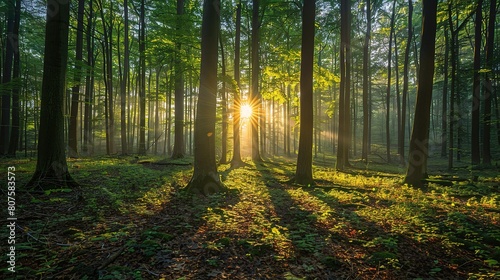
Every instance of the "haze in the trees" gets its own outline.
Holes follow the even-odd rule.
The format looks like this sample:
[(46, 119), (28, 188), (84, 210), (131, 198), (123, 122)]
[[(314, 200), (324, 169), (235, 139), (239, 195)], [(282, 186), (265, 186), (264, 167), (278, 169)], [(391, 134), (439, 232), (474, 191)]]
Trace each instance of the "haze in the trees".
[[(368, 0), (348, 1), (316, 1), (314, 39), (310, 39), (311, 32), (302, 33), (302, 9), (311, 3), (303, 1), (243, 1), (231, 0), (218, 7), (217, 53), (211, 53), (217, 68), (210, 68), (214, 76), (209, 79), (215, 93), (208, 100), (215, 109), (206, 120), (214, 121), (210, 139), (206, 130), (203, 152), (212, 154), (203, 157), (220, 163), (209, 170), (223, 172), (239, 167), (252, 168), (253, 164), (243, 162), (252, 159), (263, 169), (275, 159), (297, 160), (297, 170), (307, 170), (306, 175), (289, 174), (312, 181), (314, 164), (324, 163), (342, 173), (354, 167), (370, 169), (371, 164), (386, 164), (403, 172), (412, 159), (406, 157), (416, 151), (407, 141), (422, 113), (417, 107), (417, 86), (423, 77), (419, 53), (423, 50), (421, 1)], [(200, 56), (208, 50), (201, 43), (202, 7), (195, 1), (149, 1), (81, 0), (72, 2), (69, 14), (68, 59), (64, 84), (62, 115), (63, 146), (72, 161), (107, 154), (111, 156), (122, 154), (137, 157), (161, 156), (165, 164), (191, 164), (197, 147), (195, 125), (208, 91), (200, 87), (201, 71), (208, 59)], [(447, 1), (438, 3), (435, 70), (429, 109), (428, 146), (431, 167), (443, 164), (437, 153), (448, 158), (448, 172), (452, 173), (473, 163), (474, 168), (491, 168), (496, 165), (500, 144), (500, 134), (490, 126), (499, 127), (497, 47), (495, 43), (497, 0)], [(0, 112), (0, 151), (5, 157), (18, 156), (36, 157), (42, 119), (39, 111), (43, 71), (45, 22), (40, 1), (22, 2), (10, 0), (0, 7), (0, 30), (2, 51), (0, 66), (2, 106)], [(312, 104), (309, 104), (309, 91), (312, 86)], [(16, 42), (16, 25), (20, 25), (18, 38)], [(308, 152), (311, 145), (311, 161)]]

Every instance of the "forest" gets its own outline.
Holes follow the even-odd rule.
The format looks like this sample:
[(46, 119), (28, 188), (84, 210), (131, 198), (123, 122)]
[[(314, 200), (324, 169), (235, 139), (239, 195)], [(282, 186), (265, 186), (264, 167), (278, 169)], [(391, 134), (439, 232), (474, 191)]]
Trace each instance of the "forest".
[(500, 106), (497, 92), (500, 70), (500, 27), (497, 14), (500, 4), (493, 0), (124, 0), (7, 0), (0, 2), (0, 177), (2, 188), (1, 279), (500, 279)]

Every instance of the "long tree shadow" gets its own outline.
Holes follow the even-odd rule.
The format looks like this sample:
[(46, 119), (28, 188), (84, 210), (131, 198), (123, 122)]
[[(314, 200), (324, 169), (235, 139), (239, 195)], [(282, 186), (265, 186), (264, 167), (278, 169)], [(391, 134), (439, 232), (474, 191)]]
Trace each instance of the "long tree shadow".
[[(368, 205), (354, 203), (342, 203), (328, 195), (323, 189), (311, 188), (307, 192), (329, 205), (341, 217), (347, 219), (354, 230), (363, 234), (350, 242), (355, 248), (361, 246), (367, 249), (367, 257), (358, 264), (362, 266), (368, 264), (372, 266), (384, 267), (386, 271), (378, 270), (373, 276), (379, 277), (401, 279), (413, 279), (421, 277), (455, 279), (468, 279), (469, 270), (472, 266), (467, 259), (474, 259), (470, 251), (460, 249), (448, 250), (443, 248), (441, 240), (431, 238), (419, 241), (415, 237), (418, 233), (407, 232), (403, 233), (387, 224), (371, 221), (355, 212)], [(389, 206), (398, 206), (403, 203), (388, 200), (378, 200), (377, 203), (381, 208)], [(417, 209), (418, 205), (411, 203), (407, 203), (403, 206)], [(453, 229), (440, 226), (443, 231), (451, 231)], [(402, 225), (409, 221), (401, 220)], [(439, 209), (432, 209), (438, 212)]]
[[(417, 209), (420, 205), (404, 204), (389, 200), (366, 201), (366, 204), (349, 201), (342, 202), (326, 193), (331, 192), (358, 192), (352, 188), (335, 187), (331, 188), (302, 188), (280, 182), (274, 178), (269, 170), (260, 169), (262, 177), (266, 179), (270, 194), (277, 213), (280, 218), (280, 225), (289, 228), (290, 232), (297, 232), (302, 234), (289, 235), (293, 244), (300, 254), (301, 258), (311, 258), (321, 262), (316, 256), (321, 255), (335, 259), (334, 264), (340, 266), (333, 270), (329, 270), (323, 263), (322, 270), (327, 280), (332, 275), (339, 277), (351, 277), (395, 279), (402, 279), (426, 277), (435, 278), (466, 279), (471, 266), (467, 264), (467, 259), (474, 259), (470, 251), (462, 250), (452, 252), (442, 247), (442, 240), (419, 241), (413, 233), (401, 232), (397, 229), (393, 229), (389, 223), (369, 220), (366, 213), (362, 216), (357, 213), (361, 208), (377, 206), (382, 208), (394, 205), (396, 210), (399, 206)], [(300, 248), (307, 244), (308, 239), (313, 240), (315, 236), (327, 238), (317, 241), (314, 256), (307, 256), (307, 252), (301, 252)], [(303, 197), (305, 192), (329, 206), (327, 208), (307, 209), (308, 201)], [(337, 226), (331, 224), (320, 218), (321, 214), (328, 214), (330, 219), (335, 220)], [(366, 196), (370, 191), (361, 189), (358, 193)], [(309, 276), (310, 272), (302, 271), (299, 275)], [(467, 258), (456, 258), (462, 254), (468, 254)], [(411, 221), (400, 220), (403, 224)], [(321, 248), (329, 248), (323, 252)], [(308, 228), (307, 232), (302, 228)]]
[[(31, 210), (44, 213), (49, 209), (55, 212), (55, 216), (46, 215), (49, 219), (42, 230), (50, 231), (50, 241), (43, 238), (47, 233), (38, 231), (38, 224), (33, 224), (32, 220), (20, 220), (26, 228), (18, 235), (18, 243), (31, 253), (29, 259), (23, 254), (19, 259), (18, 276), (40, 275), (50, 278), (101, 278), (112, 277), (124, 279), (155, 278), (162, 276), (168, 279), (176, 279), (183, 276), (202, 275), (205, 279), (213, 270), (213, 263), (209, 261), (217, 255), (217, 261), (229, 257), (229, 253), (219, 249), (231, 242), (216, 232), (211, 232), (204, 217), (213, 209), (220, 211), (237, 203), (239, 198), (235, 192), (204, 197), (184, 192), (182, 187), (187, 180), (185, 172), (190, 167), (182, 167), (172, 170), (163, 166), (143, 164), (135, 167), (133, 172), (117, 166), (102, 166), (97, 171), (99, 176), (91, 176), (88, 170), (82, 169), (82, 180), (88, 187), (84, 190), (82, 202), (75, 206), (67, 205), (72, 212), (62, 213), (65, 203), (60, 202), (57, 209), (43, 200), (23, 209), (29, 214)], [(151, 181), (146, 180), (134, 179), (134, 176), (150, 176)], [(152, 179), (162, 173), (163, 179)], [(100, 183), (103, 178), (107, 179), (106, 183)], [(65, 219), (59, 222), (54, 217)]]
[[(96, 182), (84, 195), (84, 200), (67, 215), (63, 215), (63, 202), (55, 213), (67, 223), (53, 223), (44, 219), (48, 224), (45, 231), (32, 236), (44, 241), (40, 236), (47, 235), (66, 247), (47, 242), (41, 243), (28, 236), (24, 231), (19, 235), (23, 245), (30, 245), (30, 258), (20, 257), (20, 275), (27, 277), (36, 273), (48, 278), (101, 278), (112, 277), (126, 279), (177, 279), (183, 277), (188, 279), (284, 279), (296, 276), (314, 279), (379, 278), (384, 279), (433, 278), (463, 279), (469, 270), (476, 269), (481, 265), (467, 261), (474, 260), (474, 253), (460, 245), (456, 248), (442, 248), (442, 242), (429, 235), (423, 240), (416, 238), (417, 232), (399, 232), (383, 221), (373, 219), (362, 210), (380, 211), (417, 208), (421, 206), (388, 199), (375, 201), (366, 188), (358, 192), (352, 187), (324, 188), (332, 182), (323, 181), (321, 188), (303, 188), (287, 183), (286, 177), (293, 173), (287, 164), (267, 163), (256, 166), (257, 174), (252, 167), (221, 172), (226, 183), (239, 191), (205, 197), (186, 193), (183, 188), (190, 176), (190, 167), (175, 169), (144, 164), (132, 173), (117, 167), (103, 168), (98, 175), (88, 177), (89, 183)], [(467, 217), (457, 212), (447, 219), (453, 222), (438, 227), (441, 231), (457, 232)], [(145, 181), (133, 180), (134, 176), (153, 176), (163, 174), (164, 178), (144, 185)], [(22, 210), (28, 213), (45, 213), (55, 208), (40, 208), (33, 203)], [(338, 195), (354, 195), (368, 199), (356, 201), (340, 199)], [(439, 214), (447, 211), (435, 208), (435, 212)], [(110, 181), (99, 185), (103, 178)], [(402, 218), (401, 225), (409, 222)], [(476, 228), (481, 223), (472, 223)], [(468, 227), (462, 233), (467, 234)]]

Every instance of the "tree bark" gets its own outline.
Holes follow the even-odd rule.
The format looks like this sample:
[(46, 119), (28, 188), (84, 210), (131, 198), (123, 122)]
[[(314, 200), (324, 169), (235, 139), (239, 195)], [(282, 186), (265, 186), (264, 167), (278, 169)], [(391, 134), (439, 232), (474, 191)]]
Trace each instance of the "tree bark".
[(202, 29), (201, 40), (201, 55), (200, 86), (194, 132), (194, 173), (187, 187), (188, 191), (205, 195), (225, 191), (226, 187), (221, 183), (217, 169), (215, 153), (215, 133), (216, 111), (217, 81), (218, 39), (220, 16), (220, 4), (219, 0), (204, 0), (203, 7)]
[(366, 11), (367, 29), (365, 34), (363, 50), (363, 108), (363, 125), (362, 156), (361, 158), (368, 164), (368, 137), (370, 128), (369, 125), (369, 87), (369, 72), (370, 74), (369, 65), (369, 51), (370, 47), (371, 27), (371, 0), (366, 0)]
[(234, 92), (233, 107), (233, 157), (231, 161), (231, 167), (239, 167), (243, 165), (243, 162), (241, 158), (240, 135), (240, 115), (241, 103), (240, 80), (240, 62), (241, 20), (241, 0), (237, 3), (236, 18), (236, 24), (235, 43), (234, 66), (234, 77), (236, 84)]
[(252, 81), (250, 101), (252, 108), (251, 124), (252, 150), (252, 160), (255, 162), (261, 162), (262, 160), (259, 148), (259, 124), (261, 109), (261, 96), (259, 92), (259, 54), (260, 34), (259, 11), (260, 0), (253, 0), (252, 19), (252, 45), (251, 50), (252, 72)]
[(444, 79), (443, 83), (442, 100), (442, 113), (441, 111), (442, 120), (441, 131), (442, 129), (441, 138), (441, 157), (446, 158), (448, 151), (447, 143), (448, 143), (447, 135), (448, 123), (448, 99), (449, 69), (448, 71), (449, 65), (449, 41), (448, 28), (445, 27), (444, 33), (445, 41), (444, 67), (443, 71)]
[(436, 24), (436, 19), (437, 1), (431, 0), (423, 0), (422, 30), (421, 41), (419, 79), (417, 91), (417, 99), (415, 107), (415, 117), (410, 141), (409, 164), (404, 182), (415, 187), (424, 189), (423, 179), (427, 176), (427, 162), (428, 154), (430, 114), (430, 108), (432, 100), (432, 94), (434, 71)]
[(295, 182), (304, 185), (312, 185), (314, 182), (312, 172), (313, 124), (313, 67), (314, 55), (315, 11), (316, 7), (315, 0), (304, 0), (302, 14), (302, 39), (301, 62), (300, 87), (300, 130), (299, 147), (296, 171), (295, 176)]
[(226, 81), (226, 62), (221, 32), (219, 30), (219, 40), (221, 56), (222, 79), (221, 96), (222, 118), (221, 153), (220, 163), (223, 164), (227, 163), (227, 143), (228, 127), (227, 104)]
[(88, 153), (89, 146), (91, 145), (92, 109), (93, 97), (92, 99), (94, 83), (93, 80), (94, 80), (93, 69), (95, 65), (94, 55), (93, 26), (93, 1), (89, 1), (89, 10), (87, 20), (86, 40), (87, 46), (87, 65), (86, 78), (85, 93), (84, 102), (85, 100), (84, 111), (84, 118), (83, 139), (82, 152)]
[(350, 126), (350, 107), (351, 109), (350, 102), (350, 2), (347, 0), (341, 0), (341, 38), (340, 61), (340, 83), (339, 106), (339, 116), (338, 137), (337, 160), (336, 169), (341, 171), (350, 165), (348, 159), (349, 153), (350, 135), (351, 131)]
[(139, 90), (139, 146), (138, 151), (140, 155), (146, 155), (146, 142), (145, 135), (146, 125), (145, 121), (146, 117), (146, 80), (145, 76), (146, 71), (145, 52), (145, 0), (141, 0), (140, 9), (140, 18), (139, 41), (139, 53), (140, 59)]
[[(460, 147), (458, 143), (455, 148), (454, 140), (455, 126), (458, 126), (459, 119), (460, 117), (456, 114), (459, 101), (457, 94), (457, 83), (458, 53), (458, 36), (459, 32), (466, 24), (468, 20), (474, 13), (470, 13), (462, 22), (460, 25), (454, 24), (453, 19), (452, 3), (450, 1), (448, 4), (448, 21), (450, 29), (451, 36), (450, 41), (450, 49), (451, 71), (450, 76), (451, 80), (450, 89), (450, 99), (449, 122), (448, 139), (449, 137), (448, 145), (449, 149), (448, 156), (448, 169), (452, 170), (453, 166), (453, 160), (454, 156), (453, 153), (455, 149)], [(459, 161), (458, 155), (460, 155), (458, 149), (457, 150), (457, 158)]]
[(401, 156), (404, 161), (404, 150), (406, 134), (406, 130), (407, 100), (409, 84), (409, 62), (411, 46), (413, 34), (413, 5), (412, 0), (409, 0), (408, 5), (408, 32), (407, 43), (405, 51), (404, 65), (403, 72), (403, 91), (402, 95), (401, 130), (401, 141), (400, 145), (403, 147)]
[(127, 155), (128, 153), (127, 129), (126, 116), (126, 109), (127, 99), (126, 101), (128, 95), (127, 91), (127, 87), (129, 76), (129, 67), (130, 54), (129, 45), (129, 29), (128, 0), (124, 0), (124, 42), (123, 40), (124, 48), (123, 73), (121, 83), (120, 94), (121, 92), (120, 108), (121, 108), (120, 112), (121, 138), (121, 147), (122, 155)]
[(493, 65), (494, 53), (494, 40), (496, 17), (497, 12), (496, 9), (496, 0), (490, 0), (489, 18), (488, 25), (487, 35), (486, 54), (486, 66), (488, 71), (485, 75), (484, 87), (485, 86), (483, 99), (484, 101), (483, 133), (483, 147), (482, 151), (483, 157), (483, 164), (487, 166), (491, 165), (491, 116), (492, 96), (494, 93), (492, 83), (490, 77)]
[[(104, 12), (103, 2), (100, 0), (100, 11), (102, 20), (103, 30), (103, 40), (102, 44), (103, 50), (103, 57), (104, 61), (103, 66), (104, 78), (106, 94), (105, 101), (106, 137), (106, 153), (109, 155), (114, 153), (114, 107), (113, 76), (112, 42), (112, 38), (113, 22), (111, 18), (109, 23), (106, 22)], [(110, 10), (110, 14), (112, 14), (113, 9), (111, 5)]]
[(481, 31), (482, 19), (482, 0), (478, 0), (476, 11), (475, 20), (475, 36), (473, 65), (474, 65), (473, 83), (472, 102), (471, 146), (471, 155), (472, 165), (480, 165), (480, 101), (481, 89), (480, 85), (481, 83), (480, 79), (481, 61), (480, 53), (482, 45), (481, 43), (482, 37)]
[(183, 158), (185, 154), (184, 129), (184, 84), (182, 58), (181, 52), (182, 48), (181, 40), (182, 34), (182, 17), (184, 13), (184, 0), (177, 0), (177, 11), (176, 30), (177, 34), (175, 46), (175, 50), (174, 79), (174, 98), (175, 96), (174, 104), (175, 108), (174, 145), (172, 156), (173, 159), (179, 158)]
[(81, 67), (83, 56), (83, 24), (84, 10), (85, 0), (78, 0), (77, 30), (76, 43), (76, 55), (75, 62), (74, 75), (73, 79), (75, 84), (72, 88), (71, 100), (70, 117), (68, 139), (68, 157), (78, 157), (78, 150), (77, 127), (78, 129), (77, 120), (79, 103), (80, 95), (81, 71)]
[(14, 26), (12, 36), (9, 40), (9, 44), (13, 44), (14, 57), (12, 79), (14, 83), (12, 87), (12, 118), (11, 131), (8, 152), (9, 156), (15, 156), (17, 151), (19, 142), (20, 134), (20, 108), (21, 106), (19, 97), (20, 85), (21, 82), (20, 77), (20, 55), (18, 37), (19, 34), (21, 2), (20, 0), (16, 0), (15, 12), (14, 21)]
[(396, 0), (393, 3), (390, 27), (389, 47), (387, 63), (388, 63), (388, 70), (387, 68), (388, 73), (386, 93), (386, 118), (385, 122), (386, 128), (386, 156), (389, 163), (391, 162), (391, 154), (390, 127), (389, 128), (390, 120), (390, 100), (391, 90), (392, 58), (392, 46), (394, 30)]
[(69, 1), (64, 1), (60, 2), (53, 0), (47, 2), (47, 15), (44, 58), (44, 71), (42, 88), (39, 137), (38, 140), (38, 152), (36, 169), (32, 178), (28, 184), (27, 188), (38, 188), (42, 190), (53, 188), (75, 187), (77, 185), (70, 175), (68, 171), (65, 152), (64, 133), (64, 119), (63, 110), (64, 102), (66, 69), (68, 56), (69, 5)]
[(13, 32), (14, 28), (15, 0), (9, 0), (7, 3), (7, 39), (5, 50), (5, 55), (3, 67), (3, 73), (2, 82), (3, 86), (1, 91), (2, 95), (2, 102), (0, 130), (0, 155), (6, 154), (8, 149), (9, 143), (10, 129), (11, 93), (7, 84), (11, 82), (11, 78), (14, 52), (14, 36)]

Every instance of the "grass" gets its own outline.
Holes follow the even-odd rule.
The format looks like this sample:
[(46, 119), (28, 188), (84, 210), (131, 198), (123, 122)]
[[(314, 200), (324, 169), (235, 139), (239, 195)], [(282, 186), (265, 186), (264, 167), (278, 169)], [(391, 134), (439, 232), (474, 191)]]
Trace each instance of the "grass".
[[(325, 162), (314, 166), (315, 186), (299, 186), (288, 183), (295, 170), (293, 161), (277, 157), (262, 164), (232, 170), (228, 164), (219, 166), (221, 179), (232, 191), (207, 197), (192, 195), (182, 190), (192, 175), (192, 165), (170, 164), (163, 159), (151, 158), (138, 161), (128, 157), (114, 158), (98, 158), (69, 160), (70, 172), (82, 186), (80, 191), (59, 190), (38, 194), (24, 192), (22, 187), (30, 178), (36, 162), (27, 160), (11, 160), (2, 162), (2, 170), (13, 164), (16, 168), (18, 229), (16, 233), (16, 274), (6, 274), (17, 278), (140, 279), (449, 279), (492, 279), (500, 277), (500, 177), (497, 173), (479, 170), (469, 171), (480, 177), (476, 180), (456, 181), (452, 187), (431, 183), (427, 193), (402, 184), (402, 167), (371, 163), (369, 171), (360, 166), (346, 173), (337, 172)], [(1, 240), (7, 240), (7, 231), (3, 228)]]

